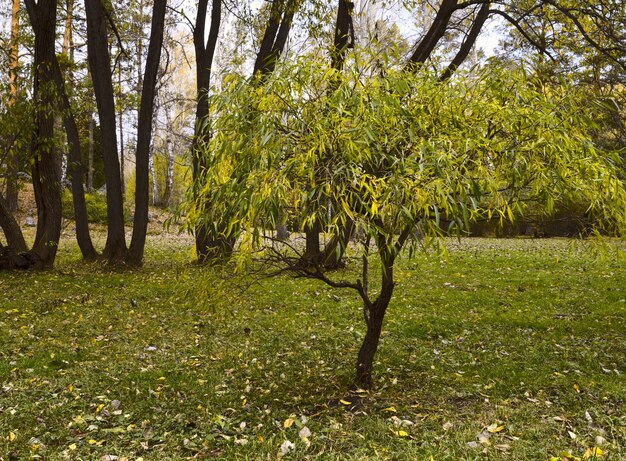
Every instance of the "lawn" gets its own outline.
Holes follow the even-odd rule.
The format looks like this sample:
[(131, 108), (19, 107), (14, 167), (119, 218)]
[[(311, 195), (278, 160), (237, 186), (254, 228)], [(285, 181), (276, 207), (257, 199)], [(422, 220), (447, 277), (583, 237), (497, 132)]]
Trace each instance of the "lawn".
[(241, 459), (330, 460), (523, 460), (626, 459), (626, 262), (609, 253), (600, 257), (582, 242), (562, 240), (449, 240), (447, 257), (421, 254), (399, 261), (397, 290), (389, 310), (375, 368), (376, 387), (370, 392), (349, 393), (354, 361), (364, 332), (360, 303), (354, 292), (332, 289), (313, 281), (278, 278), (254, 282), (239, 278), (223, 280), (215, 270), (190, 265), (190, 240), (152, 236), (146, 264), (141, 270), (123, 271), (81, 262), (75, 244), (62, 246), (56, 269), (40, 273), (0, 273), (0, 459), (93, 460)]

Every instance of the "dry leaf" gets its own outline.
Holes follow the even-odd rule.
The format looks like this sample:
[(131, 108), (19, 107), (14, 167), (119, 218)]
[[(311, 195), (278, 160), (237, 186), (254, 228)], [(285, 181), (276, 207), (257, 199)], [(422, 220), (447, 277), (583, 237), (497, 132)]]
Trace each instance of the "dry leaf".
[(603, 457), (604, 455), (603, 451), (598, 447), (593, 447), (592, 449), (588, 448), (583, 456), (583, 458), (587, 459), (592, 457), (595, 458)]
[(497, 433), (502, 431), (505, 427), (502, 425), (498, 426), (497, 423), (495, 423), (487, 427), (487, 431), (490, 433)]

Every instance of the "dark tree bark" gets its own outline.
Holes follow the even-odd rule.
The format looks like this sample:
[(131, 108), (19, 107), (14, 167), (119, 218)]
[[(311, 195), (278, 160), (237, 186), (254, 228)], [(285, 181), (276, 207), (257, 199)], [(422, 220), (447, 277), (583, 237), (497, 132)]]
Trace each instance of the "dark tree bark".
[[(17, 100), (17, 76), (19, 61), (19, 43), (18, 45), (19, 24), (20, 0), (12, 0), (12, 7), (10, 46), (9, 80), (10, 92), (9, 107), (13, 106)], [(7, 161), (6, 201), (8, 208), (12, 213), (18, 210), (18, 180), (19, 158), (18, 151), (15, 147), (11, 147)]]
[(97, 259), (97, 254), (90, 236), (88, 219), (83, 182), (84, 172), (82, 156), (80, 148), (80, 140), (78, 128), (76, 122), (67, 94), (58, 61), (55, 59), (53, 65), (54, 79), (58, 95), (58, 101), (59, 107), (63, 115), (63, 122), (69, 146), (68, 174), (70, 175), (74, 210), (77, 242), (81, 251), (83, 258), (90, 261)]
[(338, 4), (334, 38), (333, 46), (331, 50), (331, 67), (339, 71), (343, 69), (345, 62), (347, 52), (349, 48), (354, 47), (354, 32), (352, 15), (354, 6), (353, 3), (346, 0), (339, 0)]
[(443, 81), (449, 79), (456, 70), (466, 59), (474, 45), (485, 23), (489, 16), (489, 3), (485, 3), (481, 7), (467, 35), (453, 60), (441, 75), (440, 80)]
[[(350, 220), (345, 223), (343, 228), (329, 241), (324, 249), (323, 254), (320, 250), (319, 239), (320, 224), (317, 229), (306, 229), (306, 235), (307, 256), (312, 261), (321, 262), (326, 268), (338, 268), (342, 266), (341, 260), (350, 238), (353, 228), (354, 223)], [(343, 70), (347, 54), (349, 48), (354, 47), (354, 31), (352, 14), (353, 12), (353, 3), (346, 0), (339, 0), (338, 4), (334, 38), (333, 45), (331, 49), (331, 67), (340, 73)], [(336, 88), (336, 84), (332, 84), (331, 91)]]
[(382, 269), (382, 283), (381, 292), (373, 303), (368, 300), (364, 300), (364, 307), (366, 326), (366, 334), (357, 357), (355, 383), (359, 388), (368, 389), (372, 387), (372, 375), (374, 360), (379, 344), (385, 314), (391, 300), (395, 284), (393, 277), (393, 266), (394, 262), (393, 258), (381, 257)]
[(54, 108), (56, 104), (54, 86), (55, 36), (57, 0), (41, 1), (35, 5), (34, 0), (27, 0), (26, 4), (35, 34), (35, 73), (34, 96), (37, 108), (37, 126), (33, 141), (34, 160), (33, 165), (33, 182), (38, 218), (35, 242), (29, 253), (34, 267), (48, 268), (53, 266), (61, 233), (61, 190), (57, 167), (58, 154), (54, 144)]
[(12, 213), (5, 198), (0, 193), (0, 226), (4, 233), (7, 243), (8, 248), (12, 253), (17, 254), (26, 252), (28, 249), (20, 227)]
[(85, 7), (87, 24), (88, 61), (92, 78), (98, 111), (103, 150), (104, 167), (107, 195), (107, 226), (108, 234), (104, 254), (111, 262), (123, 262), (126, 256), (126, 247), (121, 183), (120, 174), (120, 165), (117, 150), (116, 125), (116, 115), (113, 92), (112, 77), (108, 44), (107, 19), (107, 14), (104, 6), (100, 0), (85, 0)]
[(142, 261), (145, 245), (148, 221), (149, 187), (149, 168), (150, 146), (152, 135), (152, 121), (157, 78), (164, 32), (164, 25), (167, 0), (155, 0), (153, 8), (151, 31), (146, 67), (141, 95), (141, 101), (139, 113), (136, 158), (136, 187), (134, 224), (132, 238), (128, 256), (131, 264), (139, 265)]
[[(192, 148), (192, 167), (194, 184), (198, 183), (205, 167), (203, 163), (203, 149), (210, 138), (210, 132), (205, 128), (205, 123), (208, 112), (208, 94), (210, 86), (211, 70), (217, 43), (222, 16), (222, 0), (212, 0), (211, 20), (208, 38), (205, 44), (205, 27), (208, 5), (208, 0), (199, 0), (196, 21), (193, 35), (196, 58), (197, 90), (197, 99), (194, 142)], [(207, 226), (198, 225), (195, 230), (196, 251), (199, 262), (203, 263), (213, 258), (210, 249), (215, 247), (215, 243)]]
[(267, 73), (264, 70), (271, 58), (275, 40), (280, 26), (285, 0), (274, 0), (272, 3), (268, 20), (255, 62), (253, 72), (253, 76), (260, 72), (262, 75)]
[(424, 63), (431, 55), (438, 43), (444, 35), (447, 29), (451, 16), (458, 7), (458, 0), (443, 0), (437, 13), (433, 23), (422, 40), (420, 41), (406, 66), (407, 69), (413, 69)]
[(88, 192), (93, 192), (94, 188), (93, 182), (94, 170), (94, 127), (95, 123), (94, 119), (93, 114), (90, 109), (89, 114), (88, 127), (88, 157), (87, 180), (87, 184), (86, 184)]
[(0, 245), (0, 270), (12, 270), (18, 268), (29, 268), (30, 264), (27, 251), (28, 249), (20, 227), (9, 208), (7, 202), (0, 193), (0, 227), (3, 231), (7, 243), (7, 247)]
[(271, 74), (274, 70), (277, 62), (285, 47), (298, 4), (296, 0), (287, 0), (286, 5), (284, 0), (275, 0), (272, 4), (267, 26), (265, 30), (259, 51), (256, 58), (253, 72), (253, 76), (259, 76), (262, 78)]

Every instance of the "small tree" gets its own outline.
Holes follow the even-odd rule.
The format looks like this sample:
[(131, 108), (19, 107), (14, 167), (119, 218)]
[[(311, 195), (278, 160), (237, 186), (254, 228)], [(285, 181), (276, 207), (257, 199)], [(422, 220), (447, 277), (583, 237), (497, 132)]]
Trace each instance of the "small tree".
[[(282, 68), (263, 86), (251, 86), (242, 76), (226, 76), (223, 92), (210, 99), (213, 136), (207, 148), (206, 171), (196, 189), (202, 192), (186, 208), (189, 226), (197, 219), (218, 219), (245, 229), (237, 247), (242, 261), (261, 260), (270, 274), (283, 273), (318, 279), (333, 287), (354, 289), (362, 299), (366, 334), (356, 362), (356, 386), (371, 387), (373, 363), (386, 313), (395, 288), (394, 266), (402, 251), (437, 243), (442, 232), (463, 232), (473, 220), (498, 218), (509, 221), (531, 209), (550, 213), (559, 200), (582, 199), (620, 230), (626, 223), (626, 193), (615, 166), (615, 156), (597, 150), (586, 133), (591, 122), (584, 117), (575, 91), (564, 86), (545, 90), (516, 69), (492, 70), (471, 78), (459, 76), (443, 85), (438, 76), (425, 70), (413, 73), (389, 73), (384, 77), (368, 77), (300, 63)], [(319, 263), (305, 261), (305, 246), (297, 238), (283, 243), (275, 238), (275, 228), (285, 210), (302, 231), (321, 222), (326, 239), (335, 239), (350, 220), (360, 228), (351, 254), (361, 262), (360, 278), (343, 281)], [(204, 196), (220, 206), (202, 209)], [(380, 278), (371, 282), (370, 267), (380, 270)], [(418, 225), (426, 241), (412, 238)], [(330, 214), (329, 203), (336, 204)], [(444, 221), (452, 224), (443, 230)]]

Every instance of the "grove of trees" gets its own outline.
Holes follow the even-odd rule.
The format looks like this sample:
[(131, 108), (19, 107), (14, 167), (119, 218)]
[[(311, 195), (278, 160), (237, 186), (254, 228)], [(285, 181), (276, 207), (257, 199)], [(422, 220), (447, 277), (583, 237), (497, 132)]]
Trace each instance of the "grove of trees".
[[(260, 268), (268, 274), (283, 273), (319, 279), (333, 287), (354, 289), (362, 300), (366, 334), (356, 362), (356, 385), (370, 387), (373, 360), (395, 285), (393, 264), (403, 251), (435, 246), (441, 234), (467, 235), (477, 222), (505, 226), (524, 217), (542, 217), (575, 210), (586, 233), (619, 234), (626, 228), (626, 193), (624, 182), (626, 67), (626, 7), (621, 1), (535, 0), (346, 1), (290, 0), (253, 1), (113, 0), (15, 0), (0, 7), (3, 29), (0, 38), (0, 146), (0, 270), (51, 268), (54, 264), (66, 205), (71, 204), (77, 242), (84, 259), (139, 267), (143, 263), (151, 204), (169, 208), (184, 229), (194, 234), (197, 259), (202, 263)], [(93, 244), (87, 203), (94, 194), (106, 202), (106, 243), (102, 249)], [(32, 189), (36, 203), (35, 235), (24, 235), (18, 198), (20, 189)], [(347, 279), (341, 268), (360, 263), (358, 280)], [(373, 268), (381, 273), (378, 281), (369, 276)]]

